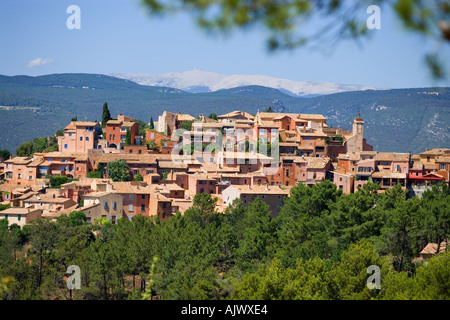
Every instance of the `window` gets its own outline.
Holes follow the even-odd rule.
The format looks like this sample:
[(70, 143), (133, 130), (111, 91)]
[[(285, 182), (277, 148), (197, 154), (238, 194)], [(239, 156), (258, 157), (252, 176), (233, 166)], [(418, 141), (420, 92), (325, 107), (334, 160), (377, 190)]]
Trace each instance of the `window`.
[(80, 137), (80, 141), (84, 140), (82, 139), (84, 138)]
[(154, 139), (155, 137), (154, 133), (151, 133), (151, 139)]
[(68, 146), (66, 145), (68, 144), (64, 144), (64, 147), (66, 150)]
[(21, 215), (18, 215), (18, 221), (21, 221)]
[(445, 170), (445, 163), (441, 163), (439, 167), (441, 171), (442, 170)]
[(129, 211), (132, 212), (133, 210), (133, 204), (130, 204), (129, 207)]
[(136, 169), (134, 169), (133, 172), (134, 175), (137, 175), (138, 174), (138, 170)]
[(4, 217), (4, 219), (8, 220), (8, 216), (7, 213)]
[(145, 211), (145, 206), (143, 203), (141, 206), (141, 212)]
[(69, 133), (70, 138), (72, 135), (72, 133)]
[(129, 196), (129, 200), (133, 200), (133, 194), (130, 194)]
[(141, 195), (141, 199), (145, 200), (146, 196), (147, 195), (143, 194)]
[(108, 208), (108, 203), (106, 202), (104, 202), (104, 209), (107, 210)]
[(116, 210), (117, 208), (117, 204), (114, 200), (113, 205), (113, 209)]

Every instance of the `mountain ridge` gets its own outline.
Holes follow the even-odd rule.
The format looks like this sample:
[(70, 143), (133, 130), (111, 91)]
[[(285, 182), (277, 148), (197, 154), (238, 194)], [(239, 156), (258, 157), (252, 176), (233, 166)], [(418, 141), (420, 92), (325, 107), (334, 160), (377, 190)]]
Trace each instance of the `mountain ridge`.
[(328, 82), (308, 81), (296, 81), (271, 77), (263, 75), (224, 75), (196, 69), (188, 71), (159, 74), (140, 74), (116, 73), (106, 74), (115, 77), (132, 81), (142, 85), (151, 86), (161, 86), (170, 87), (193, 93), (197, 93), (214, 92), (219, 90), (235, 88), (245, 86), (257, 85), (276, 89), (293, 96), (298, 97), (309, 97), (327, 94), (350, 91), (371, 90), (375, 90), (375, 87), (358, 85), (336, 84)]

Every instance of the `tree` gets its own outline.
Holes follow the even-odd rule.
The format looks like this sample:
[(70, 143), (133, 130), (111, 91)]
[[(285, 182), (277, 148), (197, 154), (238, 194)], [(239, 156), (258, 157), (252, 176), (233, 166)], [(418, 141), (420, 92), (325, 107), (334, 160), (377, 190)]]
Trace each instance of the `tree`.
[(21, 144), (16, 150), (16, 156), (19, 157), (31, 157), (33, 153), (33, 148), (34, 148), (32, 140)]
[(270, 106), (264, 111), (262, 112), (272, 113), (273, 111), (272, 106)]
[(40, 138), (34, 138), (33, 141), (33, 153), (40, 153), (44, 151), (48, 146), (48, 138), (44, 137)]
[[(309, 1), (303, 0), (277, 0), (271, 1), (249, 0), (226, 1), (214, 0), (203, 1), (197, 0), (176, 0), (168, 2), (160, 0), (142, 0), (152, 14), (171, 14), (181, 11), (187, 11), (196, 18), (198, 25), (207, 30), (227, 33), (235, 29), (245, 30), (252, 26), (263, 26), (268, 34), (267, 45), (270, 50), (286, 49), (290, 50), (307, 45), (328, 44), (335, 45), (339, 40), (351, 39), (355, 40), (370, 35), (368, 31), (365, 13), (369, 5), (375, 4), (382, 7), (387, 6), (391, 7), (396, 14), (397, 18), (407, 30), (413, 33), (423, 35), (439, 44), (450, 44), (450, 6), (447, 0), (426, 1), (418, 0), (379, 0), (374, 2), (356, 1), (349, 3), (342, 0)], [(439, 55), (439, 50), (426, 55), (427, 63), (435, 78), (442, 79), (444, 75), (443, 70), (443, 62)], [(311, 23), (315, 28), (311, 32)]]
[(138, 173), (134, 178), (133, 180), (136, 181), (143, 181), (143, 179), (142, 175)]
[(101, 125), (104, 129), (106, 126), (107, 121), (108, 121), (112, 119), (111, 116), (108, 106), (107, 102), (105, 102), (103, 106), (102, 119)]
[(153, 129), (155, 129), (154, 126), (154, 122), (152, 116), (150, 120), (149, 129), (155, 130)]
[(65, 176), (53, 176), (55, 177), (50, 177), (50, 184), (51, 188), (55, 188), (60, 189), (62, 184), (64, 184), (72, 181), (74, 180)]
[(128, 181), (130, 176), (129, 173), (129, 167), (127, 163), (123, 160), (117, 160), (115, 161), (109, 162), (107, 165), (107, 169), (108, 177), (112, 179), (114, 181)]
[(126, 135), (125, 141), (125, 145), (130, 145), (132, 144), (131, 139), (131, 130), (127, 130)]
[(1, 149), (0, 152), (0, 161), (4, 161), (9, 159), (11, 155), (12, 154), (8, 151), (10, 150), (5, 149)]
[(259, 264), (265, 263), (272, 254), (273, 248), (276, 238), (276, 233), (275, 224), (271, 216), (271, 212), (268, 205), (263, 202), (259, 197), (256, 197), (254, 201), (249, 205), (247, 214), (245, 215), (240, 227), (243, 228), (242, 237), (239, 242), (239, 247), (236, 252), (236, 263), (239, 268), (244, 271), (251, 271), (256, 269)]
[(217, 114), (213, 113), (212, 113), (207, 117), (214, 120), (218, 120)]

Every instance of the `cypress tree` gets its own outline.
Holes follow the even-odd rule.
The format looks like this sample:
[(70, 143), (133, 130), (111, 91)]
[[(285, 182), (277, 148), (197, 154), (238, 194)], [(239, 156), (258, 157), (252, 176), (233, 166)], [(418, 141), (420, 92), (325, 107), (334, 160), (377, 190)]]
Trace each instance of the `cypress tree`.
[(152, 116), (151, 118), (150, 123), (149, 127), (150, 125), (150, 129), (154, 129), (154, 124)]
[(106, 123), (111, 119), (111, 115), (109, 110), (108, 107), (107, 102), (105, 102), (103, 106), (102, 119), (102, 127), (106, 127)]

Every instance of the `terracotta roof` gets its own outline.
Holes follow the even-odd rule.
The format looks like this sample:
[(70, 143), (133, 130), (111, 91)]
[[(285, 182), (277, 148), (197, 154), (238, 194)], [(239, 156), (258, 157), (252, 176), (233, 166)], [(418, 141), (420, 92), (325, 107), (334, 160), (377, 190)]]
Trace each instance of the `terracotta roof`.
[(277, 113), (259, 112), (258, 115), (259, 115), (261, 119), (272, 119), (281, 117), (286, 116), (290, 116), (294, 118), (309, 120), (326, 120), (326, 119), (323, 115), (317, 114), (306, 114), (286, 113)]
[(307, 168), (312, 169), (324, 169), (330, 161), (330, 158), (326, 157), (306, 157), (307, 162), (308, 160), (307, 167)]
[(122, 124), (122, 121), (118, 120), (108, 120), (106, 124), (109, 125), (109, 124), (112, 125), (118, 125)]
[(395, 161), (408, 162), (410, 157), (410, 153), (379, 153), (375, 155), (375, 160), (380, 161)]
[(425, 163), (423, 168), (426, 170), (436, 170), (436, 168), (435, 164), (429, 163)]
[(163, 189), (165, 188), (172, 191), (184, 191), (185, 189), (181, 187), (174, 183), (171, 183), (167, 184), (161, 185)]
[(65, 128), (65, 130), (75, 130), (76, 128), (75, 124), (73, 123), (75, 122), (70, 122), (69, 125), (68, 124)]
[(15, 214), (26, 215), (33, 212), (37, 211), (41, 211), (40, 209), (30, 208), (12, 207), (1, 211), (0, 210), (0, 214)]
[(414, 165), (409, 169), (412, 170), (423, 170), (424, 166), (424, 164), (420, 161), (416, 161), (412, 164)]
[(44, 157), (48, 159), (49, 158), (74, 158), (74, 161), (83, 161), (87, 160), (87, 153), (77, 152), (67, 152), (53, 151), (55, 152), (51, 152), (43, 154)]
[(436, 162), (443, 163), (450, 163), (450, 156), (437, 156), (435, 159)]
[(126, 121), (124, 122), (123, 122), (121, 126), (124, 127), (131, 127), (137, 122)]
[(360, 153), (356, 153), (358, 152), (354, 153), (349, 153), (343, 154), (343, 153), (338, 155), (338, 159), (341, 160), (358, 161), (360, 160)]
[(248, 119), (254, 119), (254, 116), (246, 112), (242, 111), (233, 111), (231, 112), (223, 115), (219, 115), (218, 118), (229, 118), (238, 116), (242, 116)]
[(113, 185), (113, 189), (115, 193), (124, 194), (148, 194), (157, 192), (162, 189), (161, 188), (161, 187), (157, 185), (139, 186), (130, 184), (130, 182), (113, 182), (112, 185)]
[(197, 119), (192, 116), (188, 114), (183, 114), (179, 113), (178, 115), (177, 113), (177, 120), (181, 121), (185, 121), (187, 120), (191, 121)]
[(26, 166), (31, 167), (35, 167), (39, 166), (43, 161), (44, 163), (44, 159), (43, 158), (39, 158), (34, 160)]
[(112, 194), (114, 194), (113, 192), (99, 191), (95, 192), (91, 192), (84, 195), (84, 197), (92, 197), (97, 198)]
[(61, 197), (53, 197), (52, 195), (44, 194), (42, 195), (34, 195), (30, 198), (25, 201), (30, 202), (36, 202), (53, 203), (57, 203), (62, 204), (68, 202), (75, 202), (69, 198)]
[[(437, 248), (437, 244), (435, 243), (428, 243), (425, 247), (420, 253), (421, 254), (436, 254)], [(448, 244), (448, 240), (445, 240), (440, 243), (439, 253), (447, 251), (446, 250), (446, 248)]]
[(188, 167), (187, 163), (181, 162), (163, 161), (159, 161), (158, 163), (158, 167), (162, 169), (185, 169)]
[(285, 187), (281, 188), (278, 186), (256, 185), (251, 186), (235, 185), (231, 185), (231, 186), (227, 188), (232, 188), (236, 189), (239, 193), (244, 194), (270, 194), (289, 195), (289, 194), (291, 187)]
[(94, 126), (98, 123), (95, 122), (85, 121), (76, 121), (75, 124), (77, 127), (80, 126)]
[(156, 164), (156, 159), (155, 155), (145, 154), (129, 154), (107, 153), (103, 153), (98, 157), (97, 162), (100, 163), (105, 163), (114, 161), (119, 160), (123, 160), (129, 163), (153, 164)]
[(381, 170), (383, 171), (378, 171), (373, 173), (372, 176), (374, 178), (385, 178), (402, 179), (406, 179), (406, 173), (393, 173), (389, 170)]
[(14, 158), (4, 161), (4, 163), (11, 163), (15, 165), (25, 165), (31, 162), (32, 160), (31, 158), (27, 157), (14, 157)]
[(301, 136), (305, 136), (306, 137), (310, 136), (319, 137), (327, 137), (327, 136), (323, 131), (315, 130), (306, 130), (302, 129), (299, 127), (297, 127), (298, 134)]
[(449, 152), (450, 150), (450, 149), (446, 148), (436, 148), (420, 153), (420, 155), (441, 155)]

